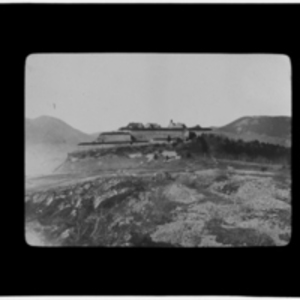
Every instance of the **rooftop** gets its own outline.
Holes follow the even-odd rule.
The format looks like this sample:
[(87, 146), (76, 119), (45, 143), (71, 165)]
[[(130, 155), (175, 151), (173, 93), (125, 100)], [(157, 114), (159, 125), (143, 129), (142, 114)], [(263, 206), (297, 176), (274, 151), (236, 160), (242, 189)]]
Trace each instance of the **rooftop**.
[(202, 131), (207, 131), (212, 130), (211, 128), (207, 128), (189, 127), (184, 128), (180, 127), (174, 128), (167, 127), (153, 128), (132, 128), (122, 127), (118, 130), (126, 131), (124, 130), (135, 131), (181, 131), (185, 130)]
[(130, 135), (130, 132), (128, 131), (123, 130), (125, 131), (118, 131), (104, 132), (99, 135)]

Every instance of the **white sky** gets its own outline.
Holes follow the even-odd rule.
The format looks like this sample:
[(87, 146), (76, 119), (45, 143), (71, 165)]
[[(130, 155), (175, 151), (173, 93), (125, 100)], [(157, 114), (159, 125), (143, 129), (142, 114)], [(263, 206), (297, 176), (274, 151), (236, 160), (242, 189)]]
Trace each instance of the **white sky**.
[(284, 115), (291, 116), (291, 63), (286, 55), (228, 54), (117, 54), (33, 54), (27, 57), (25, 68), (25, 113), (27, 118), (34, 118), (43, 115), (53, 116), (86, 133), (114, 130), (131, 122), (154, 122), (164, 126), (172, 119), (176, 122), (182, 122), (189, 126), (199, 125), (204, 126), (222, 126), (242, 116), (261, 115)]

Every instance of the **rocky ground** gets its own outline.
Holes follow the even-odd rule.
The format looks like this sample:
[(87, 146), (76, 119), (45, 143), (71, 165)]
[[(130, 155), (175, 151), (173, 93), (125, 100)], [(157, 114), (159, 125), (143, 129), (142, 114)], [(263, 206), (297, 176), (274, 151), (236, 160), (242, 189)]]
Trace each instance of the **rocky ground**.
[[(282, 169), (254, 167), (250, 165), (235, 165), (220, 161), (218, 164), (198, 159), (185, 159), (168, 152), (168, 159), (160, 152), (160, 157), (152, 155), (132, 155), (126, 158), (127, 167), (121, 170), (103, 171), (93, 169), (94, 173), (90, 177), (74, 175), (58, 175), (40, 180), (43, 184), (26, 183), (25, 207), (26, 239), (30, 245), (41, 246), (97, 246), (120, 247), (219, 247), (282, 246), (287, 245), (291, 236), (291, 178), (288, 170)], [(88, 164), (98, 164), (98, 160), (88, 159)], [(71, 166), (83, 162), (70, 161)], [(64, 166), (64, 170), (72, 170), (72, 168)]]

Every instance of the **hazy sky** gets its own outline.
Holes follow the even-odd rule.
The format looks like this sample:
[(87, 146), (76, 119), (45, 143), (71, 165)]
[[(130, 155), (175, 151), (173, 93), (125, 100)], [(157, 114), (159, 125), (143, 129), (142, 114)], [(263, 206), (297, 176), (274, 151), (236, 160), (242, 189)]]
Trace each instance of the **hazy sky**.
[(86, 133), (110, 130), (114, 130), (131, 122), (154, 122), (166, 127), (171, 119), (176, 122), (182, 122), (189, 126), (199, 125), (204, 126), (222, 126), (242, 116), (261, 115), (284, 115), (291, 116), (291, 67), (289, 58), (283, 55), (231, 54), (124, 54), (32, 54), (26, 59), (25, 88), (25, 112), (27, 118), (34, 118), (44, 115), (53, 116)]

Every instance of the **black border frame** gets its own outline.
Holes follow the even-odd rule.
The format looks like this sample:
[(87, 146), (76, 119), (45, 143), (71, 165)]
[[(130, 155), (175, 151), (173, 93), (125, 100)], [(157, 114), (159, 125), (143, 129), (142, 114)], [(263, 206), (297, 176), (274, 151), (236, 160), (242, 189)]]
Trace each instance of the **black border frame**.
[[(10, 296), (59, 295), (77, 296), (94, 295), (135, 295), (264, 296), (299, 296), (299, 289), (296, 282), (298, 266), (298, 208), (296, 192), (293, 188), (293, 203), (292, 240), (288, 246), (275, 248), (223, 249), (121, 249), (36, 248), (28, 246), (24, 240), (23, 224), (24, 168), (20, 173), (20, 187), (14, 189), (15, 170), (25, 165), (21, 155), (24, 148), (24, 68), (27, 55), (38, 53), (107, 53), (118, 52), (185, 53), (267, 53), (289, 55), (292, 65), (293, 131), (293, 187), (295, 180), (297, 150), (295, 140), (295, 105), (298, 97), (297, 86), (299, 79), (298, 4), (1, 4), (0, 9), (0, 22), (2, 30), (2, 53), (4, 72), (5, 105), (13, 104), (5, 118), (5, 124), (13, 124), (13, 128), (20, 128), (20, 138), (15, 138), (14, 130), (9, 132), (10, 144), (17, 143), (13, 150), (17, 152), (14, 157), (20, 157), (20, 162), (8, 162), (12, 173), (8, 178), (8, 197), (3, 197), (2, 253), (4, 260), (2, 270), (5, 277), (1, 284), (1, 294)], [(20, 197), (15, 195), (15, 191), (20, 192)], [(16, 118), (20, 123), (15, 126)]]

